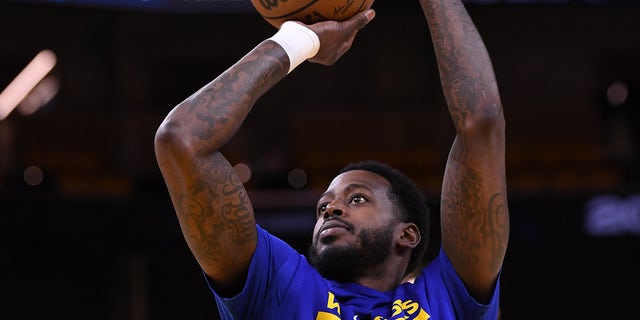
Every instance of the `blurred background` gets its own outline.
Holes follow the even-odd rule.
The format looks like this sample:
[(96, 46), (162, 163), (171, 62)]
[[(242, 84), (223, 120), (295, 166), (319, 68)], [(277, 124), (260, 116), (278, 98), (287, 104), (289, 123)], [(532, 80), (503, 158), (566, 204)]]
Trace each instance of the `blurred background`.
[[(154, 132), (166, 114), (178, 103), (210, 81), (276, 30), (253, 11), (249, 0), (51, 1), (0, 1), (0, 294), (0, 319), (218, 319), (214, 301), (184, 241), (153, 155)], [(512, 232), (503, 275), (502, 303), (503, 319), (631, 319), (640, 317), (638, 259), (640, 244), (640, 35), (640, 7), (635, 1), (591, 0), (468, 0), (466, 5), (489, 49), (500, 87), (507, 120), (507, 166)], [(418, 1), (376, 0), (377, 18), (359, 35), (352, 49), (332, 68), (305, 63), (261, 99), (234, 139), (224, 149), (226, 156), (246, 175), (258, 222), (304, 254), (310, 241), (316, 199), (339, 168), (352, 161), (368, 158), (389, 162), (417, 180), (437, 216), (441, 178), (454, 131), (442, 97), (431, 41)], [(439, 249), (436, 217), (430, 254)]]

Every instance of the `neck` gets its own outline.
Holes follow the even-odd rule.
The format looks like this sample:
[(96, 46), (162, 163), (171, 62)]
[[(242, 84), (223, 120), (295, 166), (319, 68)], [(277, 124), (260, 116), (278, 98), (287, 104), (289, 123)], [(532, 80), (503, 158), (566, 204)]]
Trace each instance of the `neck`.
[(404, 270), (406, 270), (408, 262), (399, 258), (392, 259), (371, 269), (364, 272), (362, 276), (359, 276), (351, 281), (355, 283), (382, 292), (390, 291), (394, 289), (403, 282), (404, 276)]

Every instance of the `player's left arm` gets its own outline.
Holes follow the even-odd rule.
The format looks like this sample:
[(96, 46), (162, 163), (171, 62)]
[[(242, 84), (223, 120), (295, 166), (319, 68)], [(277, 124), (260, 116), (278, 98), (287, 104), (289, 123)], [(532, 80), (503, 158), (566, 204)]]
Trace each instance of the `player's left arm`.
[(505, 164), (505, 121), (497, 84), (489, 56), (481, 38), (461, 1), (457, 0), (420, 0), (431, 32), (445, 98), (457, 133), (447, 161), (443, 183), (441, 206), (442, 246), (457, 272), (473, 297), (482, 302), (487, 302), (491, 296), (505, 256), (509, 232), (509, 220), (507, 202)]

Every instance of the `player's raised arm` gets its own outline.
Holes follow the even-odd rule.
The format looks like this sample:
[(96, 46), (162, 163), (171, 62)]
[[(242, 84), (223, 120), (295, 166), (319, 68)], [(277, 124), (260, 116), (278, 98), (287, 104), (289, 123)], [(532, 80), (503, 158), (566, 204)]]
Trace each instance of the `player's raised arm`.
[(224, 73), (175, 107), (165, 119), (156, 133), (155, 146), (156, 157), (176, 211), (182, 232), (191, 251), (206, 274), (214, 280), (221, 289), (234, 293), (243, 282), (243, 277), (256, 244), (256, 233), (253, 209), (243, 186), (236, 172), (219, 151), (239, 127), (259, 96), (284, 77), (287, 73), (288, 63), (285, 52), (274, 42), (268, 41), (261, 44)]
[[(203, 270), (216, 284), (221, 293), (236, 293), (241, 289), (256, 245), (256, 231), (253, 208), (240, 179), (230, 164), (219, 151), (239, 128), (259, 97), (281, 80), (296, 66), (312, 56), (326, 64), (332, 64), (348, 49), (357, 31), (373, 18), (373, 11), (360, 14), (344, 23), (323, 22), (307, 27), (294, 23), (282, 28), (271, 38), (261, 43), (224, 73), (179, 104), (169, 113), (158, 129), (155, 139), (155, 151), (157, 160), (177, 214), (181, 229), (190, 249)], [(329, 51), (336, 47), (345, 48), (338, 54)]]
[(441, 203), (442, 246), (456, 270), (472, 295), (481, 302), (485, 302), (490, 298), (504, 259), (508, 240), (509, 230), (505, 170), (505, 123), (501, 101), (491, 61), (480, 35), (460, 0), (420, 0), (425, 15), (429, 26), (436, 55), (444, 95), (457, 132), (447, 163), (443, 184)]

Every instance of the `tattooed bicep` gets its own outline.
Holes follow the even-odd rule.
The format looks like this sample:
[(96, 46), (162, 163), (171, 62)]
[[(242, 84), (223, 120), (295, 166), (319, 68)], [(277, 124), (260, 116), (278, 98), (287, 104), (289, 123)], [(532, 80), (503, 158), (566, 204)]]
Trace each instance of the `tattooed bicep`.
[(201, 262), (208, 264), (215, 264), (232, 261), (234, 255), (241, 251), (244, 246), (254, 243), (256, 238), (255, 220), (252, 207), (247, 193), (237, 173), (224, 157), (219, 153), (215, 153), (205, 158), (194, 168), (196, 177), (188, 188), (187, 192), (180, 197), (178, 208), (182, 231), (190, 247)]
[(215, 153), (213, 156), (210, 178), (212, 182), (208, 184), (211, 195), (216, 198), (214, 201), (214, 210), (220, 217), (223, 223), (227, 235), (227, 239), (236, 244), (242, 244), (254, 239), (255, 225), (255, 221), (251, 204), (247, 193), (238, 174), (232, 166), (219, 153)]

